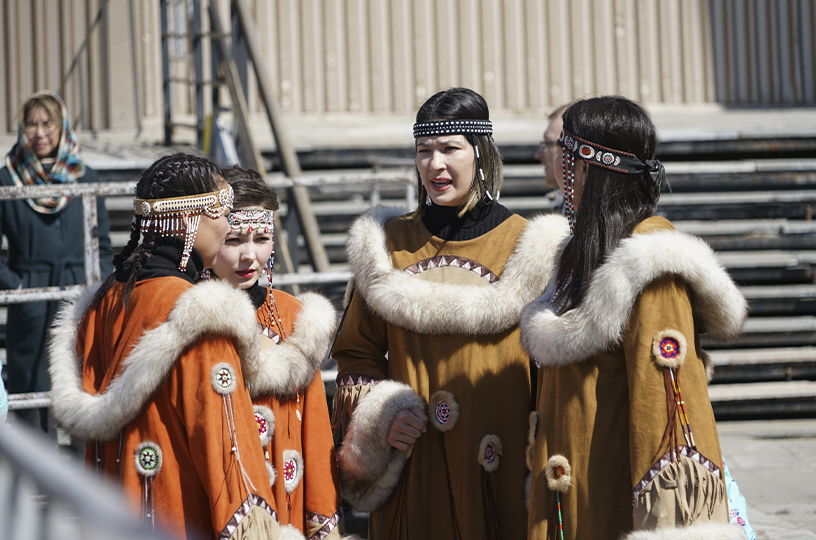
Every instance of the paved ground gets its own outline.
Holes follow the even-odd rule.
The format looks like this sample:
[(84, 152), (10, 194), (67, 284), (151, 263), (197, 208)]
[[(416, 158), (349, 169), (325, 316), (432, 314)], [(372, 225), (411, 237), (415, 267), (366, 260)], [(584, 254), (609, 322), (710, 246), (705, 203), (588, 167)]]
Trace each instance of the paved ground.
[(747, 500), (749, 507), (749, 519), (760, 539), (771, 540), (816, 539), (816, 419), (788, 420), (739, 422), (722, 422), (718, 425), (723, 452), (728, 462), (731, 471)]

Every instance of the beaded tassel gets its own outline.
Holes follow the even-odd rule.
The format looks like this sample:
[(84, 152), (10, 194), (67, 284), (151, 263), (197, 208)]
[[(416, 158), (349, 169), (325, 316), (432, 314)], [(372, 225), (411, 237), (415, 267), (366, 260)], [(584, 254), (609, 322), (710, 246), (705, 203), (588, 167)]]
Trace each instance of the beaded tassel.
[(570, 151), (564, 149), (562, 153), (562, 164), (564, 187), (564, 197), (563, 214), (567, 217), (569, 224), (571, 233), (574, 234), (575, 228), (576, 215), (574, 203), (575, 163), (575, 155)]
[(672, 387), (676, 403), (677, 403), (677, 410), (680, 421), (682, 431), (687, 445), (691, 448), (696, 450), (696, 444), (694, 439), (690, 421), (685, 408), (684, 400), (681, 393), (679, 381), (676, 376), (676, 369), (672, 368), (664, 368), (668, 369), (671, 379)]
[(479, 148), (478, 144), (473, 144), (475, 152), (475, 158), (478, 171), (483, 186), (484, 186), (487, 198), (492, 201), (493, 200), (493, 196), (487, 186), (484, 173), (482, 166)]
[(560, 492), (556, 492), (556, 503), (558, 524), (558, 528), (559, 536), (560, 540), (564, 540), (564, 528), (562, 512), (561, 507)]

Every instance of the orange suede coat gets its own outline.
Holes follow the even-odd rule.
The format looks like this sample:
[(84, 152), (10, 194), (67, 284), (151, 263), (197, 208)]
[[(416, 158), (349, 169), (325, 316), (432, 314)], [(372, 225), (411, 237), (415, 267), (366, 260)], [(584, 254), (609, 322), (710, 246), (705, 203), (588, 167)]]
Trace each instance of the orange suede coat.
[(266, 460), (271, 468), (272, 483), (280, 522), (294, 526), (310, 538), (339, 538), (339, 494), (336, 461), (325, 391), (320, 369), (334, 333), (336, 313), (328, 301), (316, 294), (304, 294), (300, 300), (282, 291), (270, 290), (264, 303), (257, 309), (257, 319), (264, 336), (261, 355), (260, 378), (251, 382), (254, 404)]
[(54, 380), (54, 412), (58, 421), (74, 436), (86, 440), (87, 464), (119, 482), (141, 516), (178, 537), (204, 534), (224, 538), (278, 537), (279, 529), (274, 517), (274, 501), (267, 477), (244, 376), (257, 357), (257, 335), (254, 328), (254, 311), (245, 296), (224, 284), (208, 282), (195, 285), (177, 277), (160, 277), (136, 282), (126, 306), (122, 302), (124, 283), (115, 283), (97, 305), (88, 309), (90, 294), (63, 309), (54, 332), (51, 355), (51, 373)]

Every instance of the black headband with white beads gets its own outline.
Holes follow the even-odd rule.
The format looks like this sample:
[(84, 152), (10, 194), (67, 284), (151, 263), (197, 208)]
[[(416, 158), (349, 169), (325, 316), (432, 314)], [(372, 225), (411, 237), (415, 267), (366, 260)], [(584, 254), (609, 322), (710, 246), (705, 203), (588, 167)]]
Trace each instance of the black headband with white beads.
[(413, 132), (414, 138), (429, 136), (435, 136), (457, 134), (492, 135), (492, 124), (490, 120), (445, 120), (431, 122), (415, 123), (413, 127)]

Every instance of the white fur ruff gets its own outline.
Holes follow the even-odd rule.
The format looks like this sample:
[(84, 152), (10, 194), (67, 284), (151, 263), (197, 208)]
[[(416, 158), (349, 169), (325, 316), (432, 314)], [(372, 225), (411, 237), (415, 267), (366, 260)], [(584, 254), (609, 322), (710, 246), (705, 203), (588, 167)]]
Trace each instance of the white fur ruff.
[(624, 540), (740, 540), (745, 540), (746, 536), (742, 528), (737, 525), (718, 523), (704, 523), (702, 524), (694, 524), (687, 527), (669, 528), (633, 532), (624, 537)]
[(309, 385), (326, 357), (333, 338), (337, 322), (336, 312), (327, 298), (315, 293), (305, 293), (297, 298), (302, 302), (292, 333), (283, 343), (276, 344), (271, 340), (261, 340), (260, 367), (255, 377), (246, 379), (252, 398), (274, 395), (278, 397), (293, 395)]
[(501, 273), (499, 281), (490, 286), (454, 285), (423, 280), (394, 268), (386, 245), (383, 223), (402, 212), (395, 209), (378, 209), (358, 218), (350, 230), (347, 250), (355, 286), (373, 310), (391, 324), (422, 334), (461, 334), (486, 335), (504, 332), (518, 323), (522, 308), (543, 290), (550, 277), (559, 245), (568, 232), (567, 221), (561, 216), (553, 215), (537, 217), (529, 222)]
[(560, 316), (556, 315), (545, 294), (526, 306), (522, 315), (522, 343), (539, 365), (564, 365), (587, 359), (620, 343), (635, 302), (646, 286), (663, 275), (674, 275), (684, 280), (690, 288), (695, 319), (714, 339), (732, 339), (740, 333), (747, 313), (747, 305), (745, 299), (716, 258), (709, 246), (699, 239), (676, 231), (661, 231), (652, 233), (634, 235), (624, 241), (594, 273), (582, 304)]
[(234, 338), (242, 364), (243, 374), (251, 376), (258, 370), (258, 337), (255, 311), (246, 294), (219, 281), (208, 281), (197, 284), (180, 295), (167, 320), (155, 328), (144, 333), (124, 360), (122, 372), (114, 378), (104, 392), (94, 395), (83, 391), (80, 368), (82, 361), (76, 351), (77, 328), (95, 293), (95, 289), (86, 289), (73, 301), (66, 302), (59, 311), (52, 329), (49, 351), (52, 407), (56, 421), (71, 434), (84, 440), (109, 440), (115, 437), (123, 427), (137, 416), (150, 396), (161, 383), (184, 350), (207, 334), (223, 335)]
[(394, 417), (400, 410), (417, 407), (424, 409), (424, 402), (410, 386), (396, 381), (384, 380), (374, 386), (370, 392), (364, 396), (354, 411), (343, 443), (338, 452), (338, 462), (341, 473), (343, 496), (356, 508), (366, 511), (372, 511), (381, 505), (389, 496), (399, 480), (406, 458), (406, 453), (393, 448), (386, 440), (389, 429)]
[(291, 525), (282, 525), (280, 528), (280, 533), (276, 540), (305, 540), (304, 535), (296, 528)]

